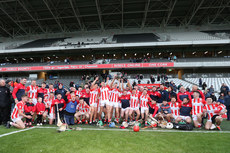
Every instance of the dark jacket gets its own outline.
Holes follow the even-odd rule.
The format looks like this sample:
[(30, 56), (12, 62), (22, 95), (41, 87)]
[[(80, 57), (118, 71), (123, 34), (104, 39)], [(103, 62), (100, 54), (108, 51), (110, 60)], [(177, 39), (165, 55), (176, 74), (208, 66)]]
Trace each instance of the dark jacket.
[(229, 106), (230, 104), (230, 95), (226, 95), (228, 96), (225, 96), (224, 100), (224, 104), (227, 106)]
[(55, 92), (55, 95), (60, 94), (62, 95), (62, 99), (65, 99), (66, 101), (66, 91), (63, 87), (62, 89), (58, 88)]
[(161, 97), (158, 102), (158, 103), (162, 103), (164, 99), (165, 100), (168, 101), (169, 100), (169, 96), (167, 91), (165, 90), (161, 90), (159, 91), (161, 95)]
[(8, 88), (4, 86), (0, 86), (0, 107), (5, 107), (9, 106), (10, 108), (11, 102), (10, 96), (11, 97), (9, 88)]

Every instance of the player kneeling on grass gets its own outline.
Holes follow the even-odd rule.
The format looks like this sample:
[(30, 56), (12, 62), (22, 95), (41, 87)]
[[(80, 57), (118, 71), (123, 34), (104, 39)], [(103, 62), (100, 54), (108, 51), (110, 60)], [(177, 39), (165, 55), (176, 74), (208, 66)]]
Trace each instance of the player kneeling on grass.
[(77, 108), (78, 112), (74, 115), (78, 121), (78, 124), (81, 124), (82, 122), (80, 118), (83, 117), (81, 118), (85, 117), (86, 118), (86, 122), (84, 123), (88, 124), (89, 114), (90, 113), (89, 110), (90, 107), (89, 106), (84, 100), (84, 98), (80, 98), (79, 101), (78, 106), (77, 104)]
[(21, 119), (24, 117), (28, 119), (32, 119), (32, 116), (30, 115), (26, 115), (23, 113), (24, 109), (24, 106), (28, 99), (29, 98), (25, 95), (24, 94), (21, 98), (22, 100), (16, 104), (11, 115), (11, 118), (13, 122), (8, 121), (7, 124), (7, 126), (5, 127), (10, 128), (10, 126), (13, 126), (20, 129), (24, 129), (25, 127), (25, 125)]
[(185, 97), (184, 99), (183, 97), (183, 100), (181, 104), (180, 113), (179, 117), (176, 118), (175, 123), (180, 123), (178, 122), (184, 121), (189, 124), (192, 122), (190, 115), (191, 115), (192, 106), (190, 102), (189, 104), (189, 98)]
[[(221, 130), (220, 127), (220, 125), (223, 119), (222, 119), (221, 115), (227, 112), (225, 111), (224, 111), (222, 107), (219, 107), (219, 105), (215, 105), (212, 101), (212, 98), (207, 98), (206, 100), (207, 104), (204, 107), (204, 114), (207, 114), (208, 115), (208, 119), (205, 125), (205, 129), (210, 130), (210, 129), (214, 129), (215, 127), (219, 130)], [(215, 125), (216, 123), (216, 127)]]
[(70, 100), (67, 102), (65, 110), (64, 115), (65, 120), (68, 125), (74, 125), (74, 115), (76, 111), (77, 102), (76, 98), (75, 93), (71, 93), (71, 100)]
[(45, 105), (42, 101), (42, 98), (40, 97), (38, 97), (36, 106), (37, 120), (37, 125), (42, 125), (42, 120), (43, 114), (45, 111)]
[[(34, 106), (33, 101), (33, 99), (31, 98), (29, 98), (24, 107), (25, 114), (28, 115), (29, 115), (33, 116), (36, 110), (36, 106)], [(33, 127), (32, 124), (32, 119), (30, 119), (26, 118), (26, 127)]]
[(165, 100), (162, 101), (164, 102), (160, 105), (158, 115), (157, 113), (157, 117), (160, 121), (161, 120), (166, 118), (168, 122), (171, 122), (170, 118), (171, 119), (172, 118), (171, 109), (167, 101)]

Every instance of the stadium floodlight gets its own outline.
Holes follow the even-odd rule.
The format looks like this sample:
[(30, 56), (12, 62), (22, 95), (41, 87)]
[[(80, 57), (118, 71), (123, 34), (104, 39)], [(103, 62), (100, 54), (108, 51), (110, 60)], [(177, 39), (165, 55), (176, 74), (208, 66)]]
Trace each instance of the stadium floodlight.
[(222, 52), (223, 51), (219, 51), (218, 54), (221, 54)]
[(104, 53), (103, 56), (104, 58)]
[(33, 58), (29, 58), (32, 60), (33, 60)]
[(116, 56), (114, 53), (113, 56)]
[(15, 61), (18, 61), (16, 60), (18, 59), (14, 58)]
[(83, 58), (86, 58), (84, 57), (86, 56), (82, 55)]
[(134, 55), (136, 56), (138, 54), (135, 53)]
[(158, 54), (161, 55), (161, 52)]
[(209, 52), (207, 51), (205, 52), (203, 53), (206, 54)]
[(24, 58), (22, 58), (22, 60), (27, 60)]
[(149, 54), (150, 53), (147, 53), (147, 57)]
[(193, 55), (197, 53), (195, 52), (192, 53)]
[(46, 57), (49, 59), (50, 59), (50, 57)]
[(123, 54), (126, 56), (127, 56), (127, 54)]

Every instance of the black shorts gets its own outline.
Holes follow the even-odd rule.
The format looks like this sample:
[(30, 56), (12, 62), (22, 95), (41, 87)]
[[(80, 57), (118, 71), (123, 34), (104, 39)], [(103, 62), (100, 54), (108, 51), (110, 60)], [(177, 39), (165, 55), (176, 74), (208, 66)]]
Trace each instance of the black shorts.
[(220, 115), (215, 115), (210, 119), (212, 120), (212, 124), (215, 124), (216, 121), (215, 120), (217, 116), (218, 116)]

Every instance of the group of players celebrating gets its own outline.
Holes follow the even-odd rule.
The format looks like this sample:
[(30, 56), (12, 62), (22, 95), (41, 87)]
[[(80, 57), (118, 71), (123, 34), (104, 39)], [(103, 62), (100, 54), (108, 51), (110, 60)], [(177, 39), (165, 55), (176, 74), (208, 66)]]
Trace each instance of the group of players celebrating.
[[(171, 91), (171, 87), (167, 88), (161, 84), (159, 88), (155, 86), (149, 88), (136, 85), (132, 86), (128, 79), (125, 87), (123, 80), (115, 76), (111, 81), (107, 80), (99, 82), (98, 76), (94, 81), (89, 84), (84, 85), (84, 89), (81, 87), (77, 88), (71, 86), (69, 90), (65, 89), (66, 93), (58, 92), (50, 83), (48, 89), (45, 88), (46, 84), (42, 83), (41, 87), (36, 87), (36, 81), (32, 81), (31, 85), (25, 88), (27, 95), (22, 95), (19, 101), (17, 94), (19, 89), (14, 89), (13, 95), (16, 104), (11, 116), (13, 122), (9, 122), (9, 124), (18, 128), (25, 128), (25, 126), (31, 126), (31, 120), (37, 117), (38, 125), (42, 125), (41, 119), (45, 123), (48, 116), (49, 124), (53, 124), (53, 122), (57, 117), (58, 113), (63, 121), (70, 125), (83, 123), (88, 124), (93, 124), (97, 121), (102, 121), (105, 123), (111, 123), (113, 118), (117, 124), (120, 122), (143, 121), (146, 127), (148, 124), (147, 119), (149, 115), (159, 121), (166, 120), (170, 122), (178, 123), (183, 121), (188, 124), (193, 124), (197, 128), (201, 128), (202, 124), (208, 130), (216, 128), (220, 130), (220, 125), (223, 120), (221, 116), (227, 112), (225, 106), (219, 102), (215, 102), (210, 98), (205, 99), (201, 90), (199, 90), (197, 86), (193, 86), (191, 92), (186, 91), (184, 87), (182, 86), (177, 94)], [(19, 88), (25, 84), (26, 80), (25, 79), (21, 81)], [(24, 116), (26, 119), (26, 124), (21, 120)], [(59, 84), (59, 89), (63, 89), (63, 85)], [(202, 122), (205, 117), (207, 120), (205, 124)]]

